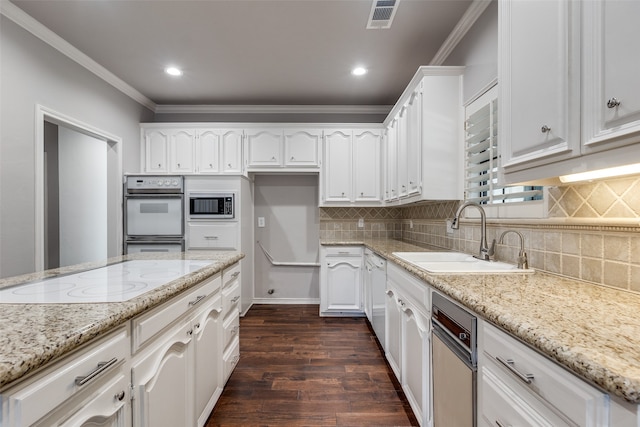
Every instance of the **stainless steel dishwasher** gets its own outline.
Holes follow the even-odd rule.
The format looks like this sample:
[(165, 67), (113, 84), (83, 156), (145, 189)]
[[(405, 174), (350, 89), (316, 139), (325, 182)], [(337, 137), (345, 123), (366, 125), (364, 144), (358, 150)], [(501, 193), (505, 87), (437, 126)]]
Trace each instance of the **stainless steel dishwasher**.
[(434, 427), (476, 427), (476, 380), (477, 370), (476, 329), (477, 321), (476, 317), (438, 293), (434, 292), (432, 296), (432, 360), (433, 414)]

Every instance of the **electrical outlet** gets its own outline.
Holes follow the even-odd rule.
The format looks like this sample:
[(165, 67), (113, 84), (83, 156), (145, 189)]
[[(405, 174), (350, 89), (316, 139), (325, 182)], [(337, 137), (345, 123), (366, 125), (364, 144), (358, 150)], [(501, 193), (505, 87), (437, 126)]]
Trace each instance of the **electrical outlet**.
[(452, 221), (451, 219), (447, 219), (446, 222), (446, 234), (451, 235), (453, 234)]
[(358, 228), (363, 228), (364, 226), (364, 219), (362, 218), (361, 217), (358, 221)]
[(258, 217), (258, 227), (261, 228), (265, 227), (265, 218), (263, 217)]

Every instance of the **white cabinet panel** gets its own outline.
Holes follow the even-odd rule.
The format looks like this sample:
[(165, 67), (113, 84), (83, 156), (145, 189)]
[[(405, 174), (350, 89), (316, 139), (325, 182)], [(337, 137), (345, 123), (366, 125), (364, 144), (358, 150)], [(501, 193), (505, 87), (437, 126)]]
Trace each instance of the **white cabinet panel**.
[(200, 173), (215, 174), (220, 173), (220, 135), (216, 132), (212, 130), (198, 130), (197, 136), (196, 153), (196, 172)]
[(144, 131), (144, 154), (145, 158), (144, 167), (145, 172), (154, 173), (164, 173), (168, 172), (168, 166), (167, 164), (169, 141), (170, 136), (168, 130), (157, 130), (156, 129)]
[(385, 201), (390, 201), (398, 198), (398, 123), (399, 123), (398, 119), (394, 119), (389, 124), (386, 130), (385, 150), (386, 154), (385, 165), (386, 165), (385, 182), (385, 192), (384, 197)]
[(402, 364), (402, 387), (413, 411), (421, 426), (429, 425), (429, 392), (430, 365), (429, 350), (430, 336), (429, 319), (409, 304), (402, 307), (402, 336), (401, 341), (402, 347), (401, 354), (403, 359)]
[(280, 166), (283, 164), (282, 157), (283, 133), (279, 130), (265, 130), (254, 129), (246, 131), (248, 162), (248, 168), (254, 168)]
[(221, 130), (221, 146), (222, 152), (221, 156), (222, 160), (222, 171), (226, 174), (242, 174), (243, 172), (242, 152), (243, 140), (243, 131), (239, 130)]
[(324, 163), (324, 193), (323, 202), (349, 202), (352, 198), (352, 147), (351, 143), (352, 135), (351, 130), (334, 130), (325, 132)]
[(320, 257), (321, 261), (320, 282), (320, 315), (339, 315), (343, 313), (352, 314), (364, 314), (364, 303), (362, 295), (362, 273), (363, 263), (361, 247), (326, 247), (322, 246)]
[(355, 201), (360, 201), (377, 202), (381, 200), (381, 138), (380, 134), (369, 131), (359, 131), (354, 133), (353, 138), (353, 143), (355, 194)]
[(319, 166), (319, 151), (322, 135), (322, 130), (308, 129), (310, 130), (285, 129), (284, 134), (284, 143), (285, 153), (284, 164), (288, 167), (315, 167)]
[(398, 381), (402, 380), (401, 373), (402, 375), (401, 351), (402, 315), (397, 295), (397, 291), (387, 281), (386, 300), (385, 325), (385, 355)]
[(583, 44), (584, 97), (583, 102), (584, 115), (583, 126), (584, 153), (589, 153), (640, 141), (640, 85), (637, 80), (640, 73), (640, 58), (637, 54), (640, 50), (640, 38), (637, 31), (637, 23), (640, 16), (640, 1), (593, 0), (584, 3)]
[(580, 88), (579, 55), (579, 27), (573, 25), (579, 18), (579, 2), (563, 1), (542, 2), (534, 0), (515, 1), (503, 0), (500, 4), (500, 53), (499, 76), (500, 100), (499, 121), (502, 151), (502, 164), (506, 171), (531, 167), (534, 160), (554, 161), (579, 155), (579, 92)]
[(170, 167), (169, 169), (171, 173), (192, 173), (194, 169), (195, 141), (195, 132), (192, 130), (176, 130), (171, 134), (170, 153)]
[(222, 222), (218, 223), (208, 222), (188, 222), (186, 233), (187, 249), (215, 249), (238, 250), (239, 226), (237, 222)]

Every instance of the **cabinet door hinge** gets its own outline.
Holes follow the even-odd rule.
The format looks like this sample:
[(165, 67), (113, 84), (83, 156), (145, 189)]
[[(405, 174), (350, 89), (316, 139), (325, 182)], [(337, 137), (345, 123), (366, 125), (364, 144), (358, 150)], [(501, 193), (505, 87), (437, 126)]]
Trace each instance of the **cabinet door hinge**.
[(130, 386), (130, 401), (133, 401), (135, 399), (134, 392), (135, 389), (133, 384), (128, 385)]

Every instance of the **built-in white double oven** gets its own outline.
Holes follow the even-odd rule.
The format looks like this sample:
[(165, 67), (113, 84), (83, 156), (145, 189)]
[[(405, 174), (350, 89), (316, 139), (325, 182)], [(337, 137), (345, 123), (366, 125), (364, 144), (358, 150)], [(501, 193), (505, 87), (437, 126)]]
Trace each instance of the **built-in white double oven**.
[(184, 250), (184, 181), (182, 176), (158, 176), (138, 175), (125, 177), (124, 188), (124, 253), (151, 252), (180, 252)]

